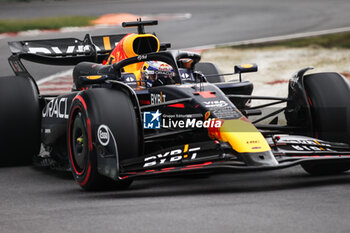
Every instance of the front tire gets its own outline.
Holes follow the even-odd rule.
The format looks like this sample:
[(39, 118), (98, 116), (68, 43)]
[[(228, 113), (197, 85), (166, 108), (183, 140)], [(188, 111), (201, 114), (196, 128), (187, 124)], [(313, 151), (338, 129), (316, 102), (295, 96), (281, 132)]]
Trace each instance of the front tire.
[[(304, 76), (304, 83), (311, 110), (314, 132), (314, 137), (329, 141), (338, 142), (342, 142), (350, 144), (350, 89), (349, 82), (344, 77), (337, 73), (317, 73)], [(347, 163), (336, 161), (328, 163), (321, 162), (313, 163), (309, 163), (302, 165), (305, 171), (313, 175), (327, 175), (343, 173), (350, 169), (350, 163)]]
[(124, 189), (130, 186), (132, 182), (132, 179), (115, 181), (108, 177), (101, 175), (98, 171), (97, 157), (98, 155), (96, 146), (97, 142), (96, 135), (91, 132), (96, 132), (99, 125), (103, 124), (108, 126), (113, 134), (117, 144), (119, 160), (138, 156), (139, 150), (139, 137), (137, 127), (136, 114), (132, 103), (127, 95), (121, 91), (102, 88), (97, 88), (81, 92), (73, 101), (70, 113), (68, 132), (68, 140), (69, 160), (74, 178), (79, 185), (84, 189), (88, 191), (103, 190), (117, 190)]
[(216, 65), (212, 63), (208, 62), (200, 62), (195, 65), (195, 71), (200, 71), (204, 76), (211, 75), (218, 75), (216, 76), (212, 76), (206, 77), (207, 81), (211, 83), (225, 82), (223, 81), (225, 81), (223, 76), (219, 76), (221, 73)]

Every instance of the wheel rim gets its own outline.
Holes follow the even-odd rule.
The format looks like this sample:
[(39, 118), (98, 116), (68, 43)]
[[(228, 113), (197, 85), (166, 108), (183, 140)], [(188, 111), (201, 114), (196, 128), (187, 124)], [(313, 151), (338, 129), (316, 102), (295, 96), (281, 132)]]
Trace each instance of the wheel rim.
[(88, 139), (85, 128), (81, 113), (79, 112), (76, 117), (73, 124), (72, 135), (71, 139), (72, 151), (72, 157), (74, 165), (75, 168), (78, 173), (83, 173), (86, 167), (88, 159)]

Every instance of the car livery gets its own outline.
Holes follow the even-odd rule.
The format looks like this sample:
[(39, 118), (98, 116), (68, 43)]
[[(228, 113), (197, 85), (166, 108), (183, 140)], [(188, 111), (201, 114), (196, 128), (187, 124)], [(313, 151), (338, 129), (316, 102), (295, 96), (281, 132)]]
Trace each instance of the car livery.
[[(88, 33), (83, 40), (72, 38), (45, 40), (8, 42), (12, 53), (9, 62), (16, 76), (0, 78), (2, 90), (7, 101), (1, 102), (1, 109), (9, 109), (1, 127), (6, 134), (4, 153), (11, 155), (2, 160), (15, 161), (33, 161), (36, 165), (71, 170), (76, 181), (83, 189), (90, 190), (128, 187), (134, 179), (141, 177), (195, 173), (214, 173), (279, 169), (299, 165), (311, 174), (332, 174), (350, 170), (350, 103), (350, 90), (348, 81), (338, 73), (327, 73), (305, 74), (312, 68), (305, 68), (295, 73), (290, 80), (288, 97), (252, 96), (253, 84), (248, 81), (242, 81), (242, 73), (257, 72), (257, 64), (236, 65), (232, 74), (221, 74), (213, 63), (200, 62), (201, 56), (197, 53), (169, 50), (169, 44), (160, 42), (154, 34), (145, 33), (144, 26), (156, 25), (157, 21), (140, 21), (123, 23), (123, 27), (138, 27), (138, 33), (91, 37)], [(74, 85), (71, 92), (61, 95), (41, 95), (34, 79), (22, 64), (21, 59), (44, 64), (59, 65), (74, 65), (73, 75)], [(171, 85), (147, 86), (141, 75), (142, 64), (163, 62), (172, 68), (173, 78)], [(225, 82), (221, 78), (225, 75), (239, 75), (239, 81)], [(267, 104), (251, 106), (250, 101), (255, 99), (272, 101)], [(285, 105), (265, 114), (265, 107)], [(278, 118), (283, 113), (287, 124), (278, 124)], [(14, 95), (13, 90), (20, 94)]]

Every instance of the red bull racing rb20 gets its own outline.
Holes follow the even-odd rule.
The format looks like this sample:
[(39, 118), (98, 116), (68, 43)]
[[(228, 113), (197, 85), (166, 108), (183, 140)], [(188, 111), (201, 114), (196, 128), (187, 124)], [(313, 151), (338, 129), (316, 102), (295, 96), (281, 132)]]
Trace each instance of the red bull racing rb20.
[[(306, 73), (312, 68), (306, 68), (296, 72), (289, 81), (288, 96), (284, 97), (258, 96), (252, 95), (253, 83), (241, 80), (244, 73), (257, 71), (257, 64), (236, 65), (232, 74), (222, 74), (215, 64), (200, 62), (201, 56), (196, 53), (169, 49), (170, 43), (161, 43), (154, 34), (145, 33), (145, 26), (156, 25), (157, 21), (124, 22), (122, 27), (137, 27), (138, 33), (115, 35), (93, 36), (87, 34), (83, 40), (72, 38), (8, 42), (12, 54), (8, 60), (16, 76), (0, 78), (0, 88), (2, 95), (0, 103), (1, 109), (7, 109), (1, 115), (2, 149), (1, 162), (21, 163), (34, 161), (36, 165), (53, 167), (59, 169), (71, 170), (76, 181), (84, 190), (115, 189), (127, 188), (136, 178), (183, 174), (222, 173), (278, 169), (300, 165), (309, 173), (314, 175), (342, 173), (350, 169), (350, 87), (348, 81), (338, 73)], [(34, 79), (24, 67), (22, 60), (45, 64), (74, 66), (73, 74), (74, 84), (71, 92), (61, 95), (41, 95)], [(237, 75), (239, 79), (228, 82), (224, 81), (224, 75)], [(266, 100), (263, 104), (252, 106), (251, 100)], [(279, 124), (281, 116), (285, 118), (284, 124)]]

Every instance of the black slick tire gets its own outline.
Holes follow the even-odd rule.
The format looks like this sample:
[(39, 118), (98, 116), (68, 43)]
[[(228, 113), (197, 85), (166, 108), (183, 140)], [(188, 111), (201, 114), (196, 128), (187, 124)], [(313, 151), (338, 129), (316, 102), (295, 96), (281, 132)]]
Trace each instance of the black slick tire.
[[(314, 137), (324, 140), (338, 142), (350, 143), (350, 89), (349, 82), (344, 77), (337, 73), (317, 73), (304, 76), (304, 83), (306, 92), (311, 109), (312, 118), (314, 130)], [(350, 169), (350, 163), (345, 163), (341, 161), (333, 161), (328, 163), (320, 162), (314, 163), (307, 163), (302, 166), (307, 173), (314, 175), (328, 175), (342, 173)]]
[(22, 165), (31, 163), (33, 156), (38, 154), (40, 150), (40, 138), (41, 116), (40, 106), (38, 94), (35, 85), (31, 79), (25, 77), (15, 76), (11, 76), (7, 77), (0, 77), (0, 107), (1, 111), (0, 118), (1, 148), (0, 165)]
[(107, 125), (112, 132), (116, 140), (119, 160), (135, 157), (139, 154), (139, 138), (136, 117), (132, 102), (127, 94), (121, 91), (104, 88), (97, 88), (85, 91), (75, 97), (72, 104), (71, 108), (67, 133), (69, 158), (72, 172), (77, 183), (84, 189), (88, 191), (105, 190), (118, 190), (128, 188), (131, 184), (133, 180), (125, 180), (115, 181), (98, 173), (97, 162), (97, 150), (95, 146), (97, 141), (96, 135), (91, 132), (96, 132), (96, 128), (101, 124)]
[(200, 62), (195, 65), (195, 71), (199, 71), (199, 72), (203, 73), (204, 76), (211, 75), (218, 75), (216, 76), (212, 76), (206, 77), (207, 81), (211, 83), (225, 82), (223, 81), (225, 81), (223, 76), (219, 76), (221, 73), (216, 65), (212, 63), (208, 62)]

